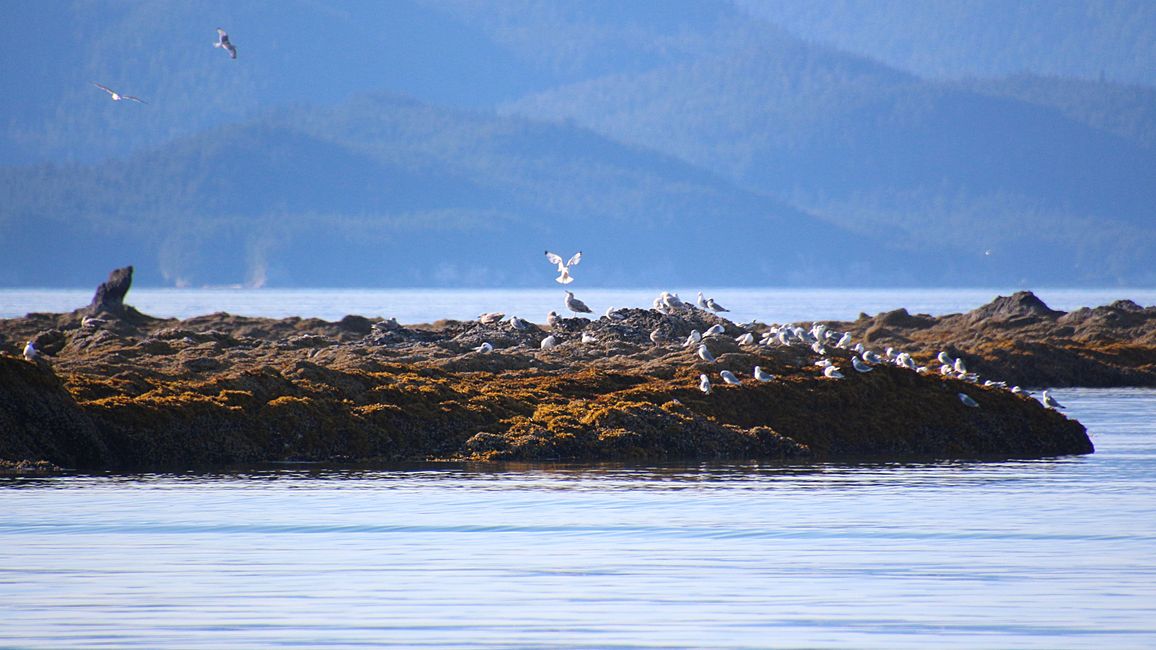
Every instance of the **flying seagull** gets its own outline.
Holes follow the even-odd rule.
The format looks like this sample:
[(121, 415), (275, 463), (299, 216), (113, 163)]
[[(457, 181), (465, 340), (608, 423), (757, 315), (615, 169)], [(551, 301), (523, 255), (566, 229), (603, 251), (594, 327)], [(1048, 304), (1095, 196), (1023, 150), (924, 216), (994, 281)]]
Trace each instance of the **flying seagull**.
[(103, 85), (96, 82), (90, 82), (94, 85), (108, 93), (113, 101), (117, 101), (126, 100), (135, 101), (139, 103), (146, 104), (147, 102), (135, 96), (123, 95)]
[(223, 49), (227, 51), (232, 59), (237, 59), (237, 49), (230, 41), (228, 34), (221, 28), (217, 28), (218, 36), (218, 42), (214, 43), (214, 47)]
[(569, 268), (576, 266), (580, 263), (582, 255), (581, 251), (577, 252), (568, 261), (563, 261), (562, 257), (549, 251), (545, 251), (545, 256), (550, 263), (556, 265), (559, 275), (555, 281), (562, 284), (569, 284), (574, 280), (570, 275)]
[(592, 313), (591, 309), (583, 302), (574, 296), (573, 292), (566, 290), (565, 304), (566, 308), (572, 312), (577, 313)]

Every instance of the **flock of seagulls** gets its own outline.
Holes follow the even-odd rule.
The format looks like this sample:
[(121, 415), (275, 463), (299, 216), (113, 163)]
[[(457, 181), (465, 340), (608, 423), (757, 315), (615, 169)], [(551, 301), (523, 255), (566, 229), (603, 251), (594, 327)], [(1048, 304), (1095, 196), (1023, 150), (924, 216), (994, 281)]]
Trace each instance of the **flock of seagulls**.
[[(868, 349), (860, 343), (852, 345), (853, 337), (850, 332), (834, 332), (827, 324), (815, 322), (808, 328), (792, 324), (767, 326), (756, 340), (756, 331), (744, 331), (733, 339), (738, 346), (804, 346), (820, 357), (812, 363), (826, 380), (842, 380), (847, 377), (834, 359), (828, 356), (829, 348), (851, 352), (849, 357), (851, 369), (860, 374), (872, 373), (877, 367), (888, 364), (921, 374), (932, 373), (931, 368), (917, 363), (911, 354), (889, 347), (881, 352)], [(730, 311), (715, 300), (699, 291), (693, 304), (682, 300), (677, 293), (662, 291), (651, 303), (652, 310), (668, 315), (696, 309), (715, 314)], [(680, 346), (691, 350), (698, 361), (709, 364), (717, 363), (718, 359), (708, 344), (711, 339), (727, 335), (723, 324), (715, 324), (704, 331), (692, 330)], [(940, 351), (936, 358), (940, 365), (938, 371), (942, 376), (980, 384), (979, 375), (969, 372), (965, 359)], [(558, 271), (556, 282), (567, 285), (574, 281), (570, 270), (581, 262), (582, 252), (575, 253), (568, 261), (551, 251), (545, 251), (546, 260)], [(570, 290), (566, 288), (563, 303), (564, 309), (573, 314), (593, 314), (592, 310)], [(730, 369), (720, 369), (717, 374), (723, 385), (740, 386), (744, 379)], [(649, 333), (649, 340), (656, 346), (666, 345), (671, 335), (660, 325)], [(776, 376), (755, 365), (751, 374), (754, 380), (762, 383), (775, 381)], [(1007, 389), (1016, 394), (1031, 395), (1028, 391), (1002, 382), (987, 380), (981, 385)], [(697, 388), (709, 396), (714, 390), (710, 375), (701, 372)], [(611, 306), (602, 314), (607, 320), (616, 321), (626, 319), (625, 311)], [(504, 317), (503, 313), (493, 312), (479, 315), (479, 321), (485, 325), (500, 322)], [(958, 392), (957, 397), (966, 408), (980, 408), (979, 402), (966, 392)], [(540, 343), (540, 348), (547, 351), (562, 344), (555, 334), (549, 334)], [(526, 330), (532, 325), (516, 317), (510, 317), (509, 324), (513, 330)], [(1064, 408), (1045, 390), (1040, 401), (1049, 408)], [(546, 320), (550, 328), (556, 327), (562, 318), (557, 311), (550, 311)], [(582, 332), (580, 341), (584, 344), (596, 342), (598, 338), (588, 332)], [(480, 353), (491, 353), (494, 348), (488, 341), (474, 349)]]
[[(217, 27), (218, 39), (213, 45), (215, 48), (219, 48), (227, 52), (231, 59), (237, 59), (237, 49), (232, 43), (227, 33), (224, 29)], [(125, 101), (132, 101), (144, 104), (148, 103), (139, 97), (132, 95), (128, 95), (112, 89), (107, 86), (93, 81), (92, 84), (97, 87), (106, 92), (114, 102)]]

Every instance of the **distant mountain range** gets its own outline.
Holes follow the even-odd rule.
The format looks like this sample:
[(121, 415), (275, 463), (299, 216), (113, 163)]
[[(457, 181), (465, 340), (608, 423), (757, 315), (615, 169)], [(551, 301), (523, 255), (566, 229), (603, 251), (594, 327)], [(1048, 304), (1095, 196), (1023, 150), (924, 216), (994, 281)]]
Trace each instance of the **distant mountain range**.
[[(797, 3), (670, 0), (652, 3), (554, 0), (237, 3), (208, 1), (116, 4), (53, 2), (4, 5), (0, 13), (17, 34), (1, 46), (0, 73), (23, 91), (0, 111), (0, 286), (87, 286), (116, 266), (135, 264), (139, 284), (323, 286), (545, 286), (552, 280), (542, 249), (587, 253), (575, 277), (591, 285), (1156, 285), (1156, 88), (1091, 79), (1076, 65), (1069, 74), (932, 75), (925, 66), (897, 67), (893, 49), (865, 52), (817, 38), (865, 8), (861, 2), (835, 2), (822, 22)], [(978, 15), (1003, 16), (1002, 3), (921, 3), (914, 26), (969, 10), (964, 28)], [(1130, 34), (1147, 32), (1145, 4), (1082, 3), (1109, 13), (1108, 27), (1127, 14), (1143, 18)], [(211, 47), (218, 24), (228, 27), (240, 51), (236, 62)], [(90, 80), (147, 98), (147, 106), (111, 102)], [(1070, 28), (1075, 13), (1062, 10), (1050, 26), (1041, 10), (1039, 30)], [(1105, 78), (1133, 80), (1115, 49), (1101, 63), (1118, 66)], [(900, 26), (901, 3), (883, 2), (871, 10)], [(1011, 38), (976, 28), (959, 34), (960, 41)], [(1134, 38), (1116, 46), (1143, 53), (1146, 43)]]

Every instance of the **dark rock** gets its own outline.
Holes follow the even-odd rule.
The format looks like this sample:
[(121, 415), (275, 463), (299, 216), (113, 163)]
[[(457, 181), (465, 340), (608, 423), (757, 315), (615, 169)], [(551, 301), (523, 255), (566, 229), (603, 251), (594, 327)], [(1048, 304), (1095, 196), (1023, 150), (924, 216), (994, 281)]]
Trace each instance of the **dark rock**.
[(94, 315), (104, 313), (120, 316), (124, 313), (124, 299), (131, 287), (133, 271), (132, 265), (116, 269), (111, 272), (107, 281), (99, 285), (88, 308), (89, 312)]
[(1001, 295), (988, 304), (967, 313), (967, 320), (973, 323), (988, 319), (1005, 320), (1028, 317), (1041, 317), (1049, 319), (1054, 319), (1062, 316), (1064, 312), (1050, 309), (1045, 303), (1029, 291), (1021, 291), (1007, 297)]
[(39, 333), (30, 340), (36, 348), (47, 355), (52, 356), (59, 354), (66, 344), (67, 340), (63, 333), (57, 329), (51, 329)]

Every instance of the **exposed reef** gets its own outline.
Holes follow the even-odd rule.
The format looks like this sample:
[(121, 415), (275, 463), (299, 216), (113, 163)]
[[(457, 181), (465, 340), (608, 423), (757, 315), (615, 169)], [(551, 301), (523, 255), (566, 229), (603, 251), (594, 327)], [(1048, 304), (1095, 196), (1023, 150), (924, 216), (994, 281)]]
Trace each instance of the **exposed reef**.
[[(351, 315), (338, 322), (299, 318), (265, 319), (219, 313), (182, 320), (151, 318), (122, 303), (132, 273), (113, 272), (111, 298), (67, 314), (33, 314), (0, 322), (0, 331), (8, 340), (0, 354), (0, 460), (40, 461), (71, 468), (193, 467), (289, 460), (641, 460), (711, 458), (769, 459), (1038, 457), (1093, 452), (1084, 426), (1024, 395), (955, 378), (881, 363), (867, 374), (851, 371), (851, 350), (828, 345), (825, 356), (844, 370), (845, 379), (825, 378), (809, 345), (758, 345), (764, 326), (742, 327), (704, 310), (623, 309), (616, 319), (559, 318), (553, 325), (512, 326), (509, 322), (448, 321), (412, 326)], [(888, 317), (851, 323), (862, 337), (878, 323), (914, 342), (922, 317)], [(717, 361), (703, 361), (683, 342), (693, 329), (702, 332), (719, 324), (725, 333), (704, 339)], [(17, 355), (27, 339), (36, 341), (49, 360), (37, 364)], [(718, 373), (726, 368), (742, 379), (741, 385), (725, 385)], [(757, 364), (776, 378), (762, 383), (750, 376)], [(709, 395), (699, 390), (700, 373), (714, 384)], [(551, 333), (560, 344), (541, 350), (540, 342)], [(749, 330), (756, 336), (753, 345), (735, 341)], [(484, 341), (494, 346), (490, 353), (474, 351)], [(979, 407), (967, 407), (959, 393), (972, 397)], [(952, 341), (961, 352), (970, 339)], [(583, 332), (597, 339), (583, 344)]]

